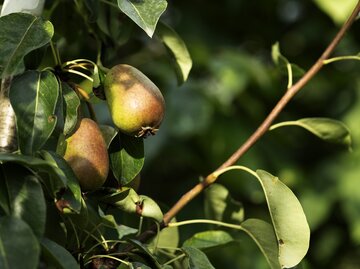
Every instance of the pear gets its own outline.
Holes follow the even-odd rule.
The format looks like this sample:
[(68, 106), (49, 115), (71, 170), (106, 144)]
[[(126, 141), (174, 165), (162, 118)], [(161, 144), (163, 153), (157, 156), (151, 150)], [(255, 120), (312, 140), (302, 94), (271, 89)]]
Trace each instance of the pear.
[(120, 131), (128, 135), (139, 137), (146, 137), (151, 134), (154, 135), (157, 131), (163, 119), (165, 110), (165, 101), (159, 89), (149, 78), (136, 68), (125, 64), (119, 64), (110, 69), (104, 82), (104, 91), (113, 122), (118, 127)]
[(64, 154), (64, 158), (68, 163), (74, 172), (78, 179), (82, 190), (87, 191), (95, 190), (103, 185), (107, 178), (109, 170), (109, 160), (106, 143), (98, 126), (94, 121), (88, 118), (83, 118), (75, 132), (71, 136), (66, 139), (66, 149)]

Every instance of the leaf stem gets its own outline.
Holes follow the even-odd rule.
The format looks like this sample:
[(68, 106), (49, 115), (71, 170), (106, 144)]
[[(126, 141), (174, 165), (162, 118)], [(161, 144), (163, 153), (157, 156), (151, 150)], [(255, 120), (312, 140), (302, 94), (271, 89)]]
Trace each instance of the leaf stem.
[(129, 267), (130, 265), (130, 263), (121, 259), (114, 257), (110, 255), (95, 255), (91, 257), (90, 257), (88, 261), (85, 265), (89, 263), (92, 260), (98, 258), (105, 258), (112, 259), (124, 264)]
[(287, 63), (286, 68), (287, 66), (288, 76), (288, 82), (287, 89), (291, 88), (293, 84), (293, 76), (292, 67), (290, 63)]
[(347, 56), (344, 56), (334, 57), (323, 61), (324, 65), (332, 63), (337, 61), (348, 60), (360, 60), (360, 55), (351, 55)]
[(51, 39), (50, 41), (50, 45), (54, 60), (56, 66), (60, 65), (60, 61), (58, 57), (58, 52), (57, 54), (56, 49), (53, 41)]
[(180, 255), (164, 263), (163, 266), (168, 265), (182, 258), (186, 257), (186, 254), (184, 253)]
[(182, 221), (178, 222), (172, 222), (168, 224), (168, 226), (169, 228), (182, 226), (186, 225), (197, 224), (212, 224), (229, 228), (240, 230), (244, 230), (242, 226), (240, 225), (232, 224), (214, 220), (206, 219), (193, 219), (191, 220)]

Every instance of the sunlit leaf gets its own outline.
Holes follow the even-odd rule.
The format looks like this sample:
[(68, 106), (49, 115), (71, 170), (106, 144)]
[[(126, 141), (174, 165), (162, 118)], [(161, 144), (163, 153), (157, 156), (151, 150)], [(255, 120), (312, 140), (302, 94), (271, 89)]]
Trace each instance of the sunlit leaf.
[(161, 15), (165, 10), (167, 6), (167, 0), (140, 0), (142, 1), (134, 0), (118, 0), (118, 5), (121, 11), (125, 13), (129, 17), (140, 27), (151, 37), (155, 31), (156, 25)]
[(50, 41), (54, 31), (52, 24), (48, 21), (43, 21), (40, 17), (36, 17), (29, 14), (19, 13), (13, 13), (0, 18), (0, 74), (0, 78), (4, 78), (4, 77), (18, 74), (24, 71), (24, 67), (23, 58), (30, 52), (45, 45)]
[(222, 185), (216, 183), (211, 185), (208, 189), (205, 190), (205, 213), (207, 218), (215, 220), (234, 223), (239, 224), (243, 221), (244, 217), (244, 211), (243, 207), (241, 203), (234, 200), (231, 196), (229, 191)]
[(53, 241), (50, 240), (46, 238), (41, 239), (42, 256), (48, 266), (60, 269), (78, 269), (79, 267), (78, 263), (76, 261), (72, 255), (64, 248)]
[(55, 113), (56, 105), (59, 93), (59, 87), (58, 82), (54, 74), (48, 71), (41, 72), (33, 71), (28, 71), (13, 80), (10, 91), (10, 98), (11, 104), (14, 109), (16, 116), (16, 120), (18, 135), (18, 141), (20, 149), (23, 154), (31, 155), (42, 147), (48, 139), (56, 126), (57, 119)]
[(282, 267), (293, 267), (301, 261), (307, 252), (309, 247), (310, 231), (305, 215), (300, 203), (292, 191), (276, 177), (263, 170), (257, 170), (256, 173), (260, 181), (264, 191), (272, 221), (279, 247), (279, 262)]
[(241, 225), (244, 231), (253, 239), (260, 249), (265, 257), (267, 261), (272, 269), (280, 269), (281, 267), (279, 263), (279, 256), (278, 245), (276, 237), (272, 225), (264, 221), (257, 219), (246, 219)]
[(199, 249), (187, 246), (182, 247), (182, 249), (186, 254), (189, 259), (189, 269), (210, 269), (214, 268), (205, 254), (200, 250)]
[(139, 196), (140, 200), (139, 200), (141, 211), (141, 216), (147, 217), (156, 220), (157, 222), (161, 222), (163, 218), (163, 214), (159, 206), (154, 200), (149, 197), (144, 195), (141, 195)]
[(211, 248), (219, 246), (225, 245), (233, 241), (233, 240), (232, 236), (228, 233), (224, 231), (220, 230), (215, 230), (211, 231), (207, 231), (201, 232), (195, 234), (191, 237), (186, 240), (183, 244), (183, 246), (194, 247), (194, 248), (203, 249)]
[(116, 150), (115, 152), (111, 151), (110, 155), (111, 167), (115, 177), (123, 185), (125, 185), (134, 179), (138, 175), (142, 168), (144, 163), (144, 144), (142, 138), (137, 138), (133, 137), (120, 133), (119, 132), (119, 137), (114, 139), (113, 143)]
[(345, 126), (342, 122), (328, 118), (304, 118), (296, 121), (292, 121), (282, 122), (274, 125), (269, 129), (271, 130), (275, 129), (279, 127), (288, 126), (298, 126), (303, 128), (307, 130), (315, 135), (321, 139), (328, 142), (340, 144), (344, 145), (351, 149), (351, 137), (349, 129)]
[(0, 268), (9, 269), (23, 269), (25, 263), (27, 269), (37, 269), (39, 260), (40, 252), (40, 247), (39, 243), (37, 239), (28, 225), (23, 221), (21, 219), (9, 216), (0, 217), (0, 243), (1, 247), (0, 256)]
[(314, 0), (317, 5), (337, 24), (340, 25), (346, 21), (346, 20), (349, 16), (357, 3), (357, 0), (344, 0), (340, 1), (336, 0)]
[(176, 32), (172, 28), (167, 25), (163, 23), (159, 23), (158, 28), (157, 26), (156, 34), (161, 40), (168, 49), (172, 57), (178, 80), (178, 83), (181, 84), (187, 80), (190, 71), (192, 67), (192, 60), (189, 53), (187, 48), (184, 42)]
[(107, 203), (112, 205), (126, 212), (131, 213), (136, 213), (137, 205), (137, 204), (140, 200), (139, 196), (133, 189), (124, 187), (109, 195), (106, 195), (101, 198), (101, 202)]

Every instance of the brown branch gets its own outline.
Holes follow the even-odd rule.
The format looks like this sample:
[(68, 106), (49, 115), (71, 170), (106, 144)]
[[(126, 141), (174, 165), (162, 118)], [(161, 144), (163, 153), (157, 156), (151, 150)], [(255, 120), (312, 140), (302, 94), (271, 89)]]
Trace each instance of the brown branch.
[[(165, 214), (161, 227), (166, 227), (173, 217), (175, 217), (180, 210), (199, 194), (216, 180), (214, 173), (222, 169), (230, 166), (237, 162), (268, 130), (272, 123), (292, 98), (317, 74), (324, 64), (324, 60), (328, 59), (342, 38), (355, 20), (360, 11), (360, 2), (359, 0), (351, 15), (344, 24), (330, 44), (316, 62), (296, 84), (289, 88), (270, 113), (257, 129), (234, 153), (218, 168), (212, 173), (207, 176), (204, 181), (199, 183), (181, 197), (169, 211)], [(140, 235), (139, 240), (145, 241), (156, 233), (156, 229), (151, 229)]]

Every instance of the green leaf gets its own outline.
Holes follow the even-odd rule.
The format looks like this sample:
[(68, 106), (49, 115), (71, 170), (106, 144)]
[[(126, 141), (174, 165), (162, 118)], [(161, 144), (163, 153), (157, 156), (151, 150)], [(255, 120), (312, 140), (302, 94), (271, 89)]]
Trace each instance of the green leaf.
[(310, 231), (305, 215), (300, 203), (292, 191), (276, 177), (263, 170), (257, 170), (256, 174), (261, 184), (264, 191), (275, 232), (279, 246), (279, 262), (282, 267), (294, 267), (301, 261), (307, 252), (309, 247)]
[(80, 106), (80, 100), (77, 94), (76, 93), (67, 83), (61, 82), (62, 92), (63, 92), (64, 106), (64, 114), (65, 120), (63, 133), (65, 136), (69, 134), (73, 131), (76, 126), (78, 119), (78, 110)]
[(272, 269), (280, 269), (281, 267), (279, 263), (279, 254), (277, 240), (272, 225), (264, 221), (257, 219), (247, 219), (240, 225), (243, 229), (255, 242), (258, 246), (265, 257), (271, 268)]
[(48, 139), (56, 126), (57, 119), (55, 115), (54, 116), (59, 92), (59, 87), (58, 82), (54, 74), (48, 71), (41, 72), (33, 71), (28, 71), (13, 80), (10, 91), (10, 101), (16, 115), (16, 120), (18, 135), (18, 141), (20, 149), (23, 154), (31, 155), (42, 147)]
[(156, 258), (146, 246), (139, 241), (135, 239), (127, 239), (127, 241), (128, 241), (133, 245), (140, 251), (143, 253), (148, 257), (150, 262), (155, 266), (149, 268), (156, 268), (161, 269), (163, 268), (157, 260)]
[(219, 230), (216, 230), (212, 231), (206, 231), (197, 233), (191, 237), (186, 240), (183, 244), (183, 246), (187, 247), (191, 247), (199, 249), (205, 249), (225, 245), (233, 241), (234, 241), (231, 235), (228, 233), (224, 231)]
[(137, 205), (136, 205), (140, 200), (139, 195), (131, 188), (123, 187), (114, 193), (104, 196), (101, 198), (101, 202), (107, 203), (112, 205), (126, 212), (131, 213), (136, 213), (137, 211)]
[(357, 0), (344, 0), (340, 1), (336, 0), (314, 0), (317, 5), (337, 24), (339, 25), (343, 24), (350, 15), (357, 3)]
[(69, 209), (75, 212), (80, 212), (81, 206), (81, 201), (82, 197), (79, 183), (72, 169), (66, 161), (59, 155), (54, 152), (46, 151), (41, 151), (41, 154), (44, 159), (50, 162), (55, 166), (59, 168), (59, 173), (63, 173), (63, 175), (67, 180), (67, 189), (62, 197), (62, 198), (66, 200), (67, 206)]
[(111, 168), (115, 177), (120, 183), (121, 185), (125, 185), (130, 182), (138, 175), (142, 168), (144, 163), (144, 144), (142, 138), (137, 138), (125, 135), (126, 134), (119, 133), (119, 138), (114, 140), (116, 149), (116, 152), (112, 152), (110, 149), (110, 158)]
[(118, 5), (121, 11), (123, 12), (140, 27), (151, 37), (155, 31), (156, 25), (161, 15), (166, 9), (167, 5), (167, 1), (165, 0), (118, 0)]
[(40, 17), (36, 17), (29, 14), (19, 13), (14, 13), (0, 18), (0, 78), (18, 74), (23, 72), (25, 68), (23, 61), (24, 57), (30, 52), (47, 44), (52, 38), (54, 31), (52, 24), (48, 21), (43, 21)]
[(192, 60), (189, 53), (187, 48), (184, 42), (176, 32), (169, 26), (163, 23), (159, 23), (158, 28), (157, 26), (156, 34), (161, 40), (168, 49), (172, 57), (178, 80), (179, 85), (180, 84), (184, 83), (187, 79), (190, 71), (192, 67)]
[[(286, 74), (292, 77), (299, 77), (305, 74), (304, 70), (298, 66), (289, 62), (287, 58), (281, 54), (280, 50), (280, 46), (278, 42), (276, 42), (272, 47), (272, 58), (274, 63), (279, 67), (280, 71), (284, 74)], [(291, 70), (291, 74), (289, 74), (289, 67)]]
[(40, 252), (40, 248), (39, 243), (37, 239), (28, 225), (23, 221), (21, 219), (9, 216), (5, 216), (0, 218), (0, 244), (1, 248), (0, 255), (0, 268), (5, 269), (21, 269), (25, 268), (25, 264), (27, 269), (37, 269), (39, 260)]
[(99, 126), (105, 141), (108, 149), (111, 143), (118, 133), (118, 131), (114, 128), (111, 126), (105, 125), (101, 125)]
[(149, 197), (144, 195), (140, 195), (139, 197), (140, 199), (139, 201), (141, 209), (141, 216), (150, 218), (155, 220), (160, 223), (163, 219), (163, 214), (159, 206), (154, 200)]
[(33, 170), (38, 173), (46, 173), (54, 177), (54, 182), (56, 182), (56, 185), (52, 186), (49, 184), (45, 184), (52, 193), (54, 198), (56, 194), (61, 188), (65, 188), (67, 184), (67, 179), (62, 171), (56, 166), (52, 162), (41, 159), (35, 157), (16, 154), (10, 153), (0, 153), (0, 163), (13, 162), (20, 164)]
[(210, 269), (214, 268), (215, 269), (210, 262), (205, 254), (200, 250), (199, 249), (187, 246), (182, 247), (182, 249), (185, 253), (189, 259), (189, 269)]
[(132, 268), (141, 269), (150, 269), (152, 268), (148, 266), (138, 262), (135, 262), (130, 264), (134, 267)]
[(79, 267), (78, 263), (76, 261), (72, 255), (64, 248), (53, 241), (50, 240), (46, 238), (41, 239), (42, 256), (46, 262), (47, 266), (50, 267), (60, 269), (78, 269)]
[(273, 130), (279, 127), (288, 126), (298, 126), (303, 128), (314, 134), (316, 136), (325, 141), (333, 143), (340, 144), (344, 145), (351, 149), (351, 137), (349, 129), (341, 122), (339, 121), (327, 118), (305, 118), (295, 121), (291, 121), (283, 122), (273, 125), (269, 130)]
[(1, 191), (6, 192), (6, 196), (8, 200), (8, 206), (9, 210), (8, 214), (23, 220), (30, 226), (36, 236), (40, 239), (43, 235), (45, 230), (46, 212), (46, 204), (42, 188), (36, 177), (31, 174), (31, 172), (17, 164), (12, 163), (8, 163), (1, 166), (0, 175), (0, 181), (5, 181), (0, 184), (6, 188)]
[(241, 203), (234, 200), (231, 196), (228, 190), (223, 186), (219, 184), (215, 183), (205, 190), (205, 214), (207, 218), (219, 221), (231, 222), (232, 223), (239, 224), (243, 221), (244, 217), (244, 211), (243, 207)]

